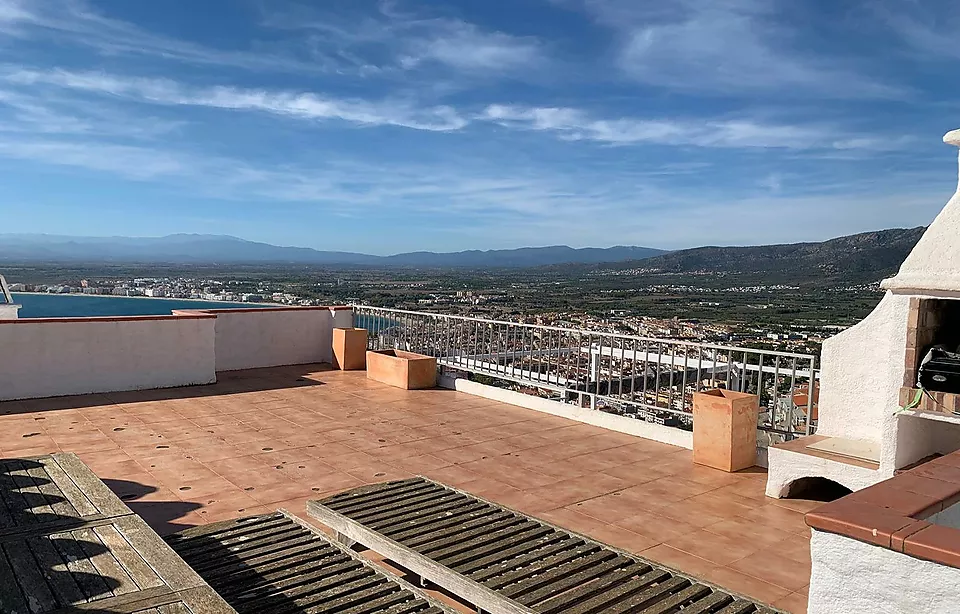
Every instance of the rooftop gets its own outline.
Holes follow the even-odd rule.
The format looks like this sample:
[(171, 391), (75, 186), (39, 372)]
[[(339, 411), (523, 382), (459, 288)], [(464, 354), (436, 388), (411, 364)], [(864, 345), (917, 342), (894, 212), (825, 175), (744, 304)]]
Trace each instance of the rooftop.
[(335, 372), (324, 364), (219, 373), (216, 385), (0, 402), (0, 455), (20, 457), (61, 451), (77, 453), (127, 504), (161, 534), (212, 522), (284, 508), (307, 520), (305, 501), (364, 484), (423, 475), (538, 517), (790, 612), (805, 612), (810, 569), (809, 530), (802, 515), (820, 502), (765, 498), (766, 475), (761, 468), (731, 474), (692, 464), (691, 451), (450, 390), (406, 391), (371, 382), (363, 372)]

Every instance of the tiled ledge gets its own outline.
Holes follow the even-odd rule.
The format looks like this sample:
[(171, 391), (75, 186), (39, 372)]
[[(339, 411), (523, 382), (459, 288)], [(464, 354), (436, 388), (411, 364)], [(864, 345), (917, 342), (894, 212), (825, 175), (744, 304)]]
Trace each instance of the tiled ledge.
[(882, 482), (820, 507), (806, 514), (806, 524), (814, 529), (842, 535), (919, 558), (960, 569), (960, 530), (933, 524), (925, 520), (960, 501), (960, 451), (936, 459)]
[(912, 409), (919, 412), (928, 412), (955, 416), (960, 415), (960, 394), (956, 394), (937, 392), (925, 392), (915, 388), (903, 386), (900, 393), (900, 406), (905, 408), (912, 405), (919, 396), (920, 400), (919, 405)]

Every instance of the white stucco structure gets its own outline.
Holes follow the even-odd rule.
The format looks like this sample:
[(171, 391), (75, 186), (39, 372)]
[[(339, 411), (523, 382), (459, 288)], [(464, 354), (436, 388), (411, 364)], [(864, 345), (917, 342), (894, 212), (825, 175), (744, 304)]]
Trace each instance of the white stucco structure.
[[(960, 297), (960, 194), (959, 190), (950, 200), (903, 263), (898, 274), (881, 285), (888, 291), (875, 310), (862, 322), (826, 341), (822, 349), (818, 436), (869, 443), (880, 453), (874, 460), (880, 465), (875, 471), (843, 462), (812, 457), (800, 452), (770, 448), (767, 494), (774, 497), (785, 496), (791, 482), (801, 477), (824, 477), (856, 490), (891, 477), (896, 470), (935, 452), (952, 452), (960, 432), (923, 417), (904, 415), (900, 406), (900, 392), (904, 379), (911, 297)], [(944, 142), (960, 146), (960, 130), (944, 136)]]
[(693, 449), (693, 433), (676, 428), (649, 423), (644, 421), (577, 406), (475, 382), (466, 379), (443, 376), (438, 381), (439, 386), (459, 391), (508, 404), (514, 405), (623, 433), (688, 449)]
[(0, 321), (0, 348), (16, 348), (5, 353), (0, 373), (0, 400), (6, 400), (195, 385), (215, 382), (217, 371), (312, 363), (330, 362), (332, 357), (332, 328), (352, 325), (352, 309), (322, 308), (293, 308), (206, 311), (192, 310), (176, 311), (170, 316), (26, 319)]
[[(214, 310), (201, 312), (216, 315), (216, 343), (217, 371), (227, 371), (285, 365), (330, 362), (332, 358), (332, 331), (338, 313), (340, 319), (348, 318), (352, 322), (352, 310), (339, 311), (326, 307), (314, 307), (302, 308), (293, 307), (289, 308), (262, 308), (231, 310)], [(174, 313), (198, 313), (191, 311), (178, 311)]]
[(0, 322), (0, 347), (7, 348), (0, 372), (0, 400), (5, 400), (169, 387), (215, 382), (214, 318), (207, 316), (175, 317), (151, 317), (21, 320)]
[(808, 614), (917, 614), (929, 612), (959, 612), (960, 570), (955, 568), (919, 559), (888, 549), (861, 542), (844, 536), (813, 530), (811, 545), (812, 567), (808, 606)]
[(18, 318), (18, 313), (21, 306), (16, 304), (0, 304), (0, 320), (13, 320)]

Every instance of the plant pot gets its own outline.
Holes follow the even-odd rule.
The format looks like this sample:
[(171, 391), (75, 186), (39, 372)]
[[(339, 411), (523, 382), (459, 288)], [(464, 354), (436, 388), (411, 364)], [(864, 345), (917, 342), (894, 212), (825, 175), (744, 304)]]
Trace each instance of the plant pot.
[(367, 329), (353, 328), (333, 328), (333, 354), (334, 366), (341, 370), (362, 370), (366, 368), (367, 337), (368, 339)]
[(730, 472), (752, 467), (756, 461), (759, 396), (722, 389), (716, 389), (694, 394), (694, 440), (693, 459), (695, 463)]
[(418, 354), (396, 350), (381, 350), (377, 351), (367, 351), (366, 356), (367, 378), (396, 387), (410, 390), (432, 388), (436, 386), (437, 376), (437, 367), (435, 358)]

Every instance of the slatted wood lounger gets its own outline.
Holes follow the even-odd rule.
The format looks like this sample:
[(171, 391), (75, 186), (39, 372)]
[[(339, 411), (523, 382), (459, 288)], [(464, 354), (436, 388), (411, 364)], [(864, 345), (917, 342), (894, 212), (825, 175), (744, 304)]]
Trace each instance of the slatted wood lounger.
[(405, 614), (453, 614), (452, 610), (441, 605), (407, 583), (366, 561), (350, 550), (333, 542), (314, 528), (281, 510), (275, 513), (227, 521), (189, 529), (166, 538), (175, 551), (241, 614), (270, 613)]
[(491, 614), (671, 614), (733, 614), (774, 613), (772, 609), (696, 581), (638, 557), (435, 482), (421, 477), (363, 487), (307, 504), (308, 514), (338, 532), (341, 540), (358, 542)]
[(140, 614), (237, 614), (138, 516), (134, 513), (74, 454), (57, 454), (39, 457), (0, 460), (0, 612), (7, 614), (35, 614), (81, 612)]

